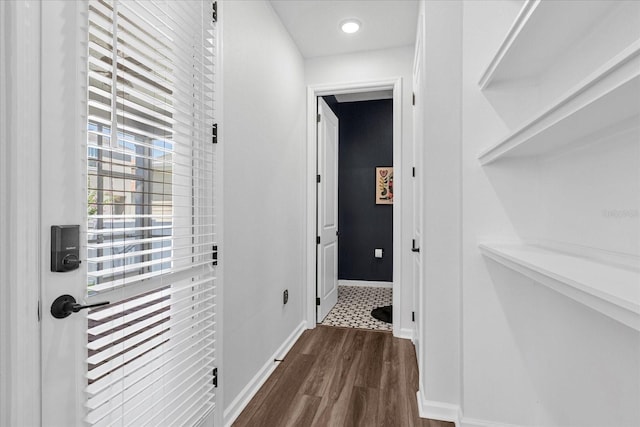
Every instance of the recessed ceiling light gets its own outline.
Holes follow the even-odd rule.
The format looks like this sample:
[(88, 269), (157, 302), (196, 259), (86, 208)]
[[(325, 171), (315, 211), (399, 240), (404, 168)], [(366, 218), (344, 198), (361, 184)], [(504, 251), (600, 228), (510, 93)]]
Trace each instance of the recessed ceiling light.
[(341, 23), (341, 27), (342, 31), (348, 34), (350, 34), (354, 33), (358, 31), (360, 27), (360, 23), (358, 20), (354, 19), (349, 19), (347, 20), (346, 20)]

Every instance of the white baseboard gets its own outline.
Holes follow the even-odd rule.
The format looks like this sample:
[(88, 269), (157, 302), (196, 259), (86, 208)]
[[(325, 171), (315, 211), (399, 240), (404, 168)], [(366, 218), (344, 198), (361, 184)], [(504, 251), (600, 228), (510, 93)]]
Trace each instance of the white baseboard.
[(461, 411), (460, 406), (447, 403), (427, 400), (423, 398), (419, 390), (416, 395), (418, 406), (419, 416), (422, 418), (426, 418), (436, 420), (453, 422), (457, 426), (461, 426)]
[(457, 425), (460, 427), (523, 427), (518, 425), (501, 423), (493, 421), (478, 419), (464, 417), (461, 417), (461, 422)]
[(283, 359), (286, 354), (293, 346), (298, 339), (306, 329), (306, 321), (303, 321), (289, 336), (242, 390), (239, 394), (224, 411), (223, 415), (224, 419), (224, 426), (229, 427), (233, 423), (277, 367), (273, 359)]
[(346, 280), (338, 280), (338, 285), (341, 286), (369, 287), (374, 287), (393, 288), (393, 282), (371, 281)]
[(455, 423), (456, 427), (524, 427), (519, 425), (503, 423), (494, 421), (465, 417), (460, 406), (443, 402), (432, 401), (424, 399), (419, 390), (416, 395), (418, 405), (419, 417), (426, 418), (434, 420), (447, 421)]

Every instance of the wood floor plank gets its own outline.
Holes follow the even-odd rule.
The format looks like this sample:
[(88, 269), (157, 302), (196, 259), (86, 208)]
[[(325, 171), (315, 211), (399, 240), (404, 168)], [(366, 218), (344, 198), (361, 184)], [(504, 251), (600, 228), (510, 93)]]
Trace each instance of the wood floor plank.
[(392, 337), (391, 333), (372, 333), (367, 335), (362, 349), (361, 368), (358, 372), (355, 385), (360, 387), (379, 388), (381, 378), (383, 362), (383, 356), (385, 341), (388, 337)]
[(329, 399), (337, 400), (345, 388), (349, 387), (353, 387), (361, 354), (362, 345), (364, 341), (364, 334), (362, 331), (352, 330), (347, 332), (344, 341), (343, 346), (335, 363), (334, 368), (334, 374), (332, 377), (327, 394)]
[(285, 421), (285, 416), (288, 412), (294, 399), (299, 392), (301, 386), (304, 382), (309, 371), (315, 360), (315, 356), (303, 354), (298, 354), (286, 365), (282, 364), (283, 371), (279, 380), (273, 387), (269, 394), (269, 398), (265, 399), (252, 416), (247, 425), (250, 426), (281, 426)]
[[(416, 364), (415, 355), (415, 351), (412, 344), (408, 342), (399, 341), (397, 346), (398, 352), (397, 357), (400, 361), (400, 368), (398, 373), (399, 383), (398, 394), (399, 392), (398, 401), (400, 410), (409, 413), (409, 419), (416, 420), (414, 424), (418, 426), (422, 426), (422, 422), (419, 418), (416, 393), (418, 389), (417, 377), (415, 383), (412, 375), (413, 371), (413, 367), (406, 365), (411, 363)], [(417, 368), (415, 372), (417, 373)]]
[[(255, 413), (262, 404), (280, 378), (282, 374), (287, 368), (280, 363), (265, 383), (251, 400), (247, 406), (235, 422), (234, 425), (240, 427), (245, 426), (249, 426), (249, 422)], [(306, 330), (303, 333), (292, 347), (286, 356), (290, 360), (305, 349), (309, 341), (312, 337), (311, 330)]]
[(353, 387), (360, 362), (362, 343), (364, 335), (352, 329), (353, 332), (349, 332), (345, 338), (345, 346), (336, 366), (336, 368), (327, 392), (323, 397), (316, 416), (312, 425), (323, 426), (338, 426), (343, 425), (348, 411)]
[(388, 339), (385, 340), (382, 354), (382, 364), (380, 384), (380, 388), (391, 390), (397, 386), (398, 372), (397, 372), (399, 364), (393, 362), (397, 361), (398, 351), (397, 347), (398, 343), (396, 339), (395, 341), (391, 335)]
[(319, 326), (314, 329), (305, 332), (235, 422), (233, 427), (299, 427), (332, 427), (355, 426), (378, 427), (454, 427), (453, 423), (419, 418), (416, 397), (418, 385), (418, 373), (414, 347), (410, 341), (396, 338), (385, 332)]
[(305, 348), (309, 345), (310, 342), (315, 340), (314, 335), (311, 330), (305, 330), (291, 348), (286, 356), (300, 353), (304, 353)]
[(323, 347), (323, 342), (327, 339), (325, 338), (334, 332), (331, 330), (336, 328), (323, 327), (319, 326), (314, 329), (309, 331), (311, 333), (308, 340), (300, 347), (299, 352), (305, 354), (317, 354), (321, 351)]
[(378, 397), (381, 390), (373, 388), (355, 386), (352, 392), (348, 410), (344, 422), (344, 426), (362, 427), (381, 426), (378, 422), (377, 413)]
[(353, 347), (356, 350), (362, 350), (366, 336), (368, 335), (368, 331), (356, 329), (351, 329), (351, 331), (354, 331), (353, 341), (348, 344)]
[(410, 426), (407, 417), (399, 417), (396, 415), (406, 410), (405, 400), (403, 394), (397, 395), (399, 389), (404, 386), (401, 382), (400, 373), (400, 367), (401, 363), (398, 362), (400, 356), (398, 339), (390, 339), (385, 342), (385, 346), (383, 356), (383, 366), (381, 380), (381, 390), (377, 407), (378, 413), (377, 417), (380, 425), (391, 427)]
[(267, 398), (272, 396), (271, 391), (282, 375), (282, 373), (288, 368), (279, 365), (251, 400), (239, 416), (234, 423), (234, 426), (239, 427), (251, 426), (250, 422), (253, 416)]
[(406, 340), (401, 340), (399, 343), (402, 349), (402, 355), (404, 359), (403, 365), (407, 373), (407, 380), (409, 385), (413, 388), (417, 390), (418, 389), (419, 375), (417, 367), (417, 361), (416, 356), (415, 349), (413, 345), (410, 341)]
[(323, 396), (336, 370), (336, 362), (340, 357), (344, 339), (347, 335), (347, 329), (331, 328), (324, 337), (322, 349), (318, 349), (319, 353), (302, 389), (302, 393), (311, 396)]
[(310, 426), (312, 423), (322, 398), (317, 396), (311, 396), (302, 394), (298, 394), (292, 403), (291, 407), (285, 417), (285, 422), (284, 426), (289, 427)]
[[(411, 419), (420, 420), (419, 416), (416, 393), (418, 390), (418, 376), (417, 363), (414, 346), (408, 341), (399, 341), (398, 346), (398, 358), (401, 362), (402, 369), (399, 373), (400, 384), (403, 386), (399, 388), (400, 391), (399, 402), (401, 406), (401, 410), (408, 411)], [(418, 425), (424, 424), (421, 420)]]

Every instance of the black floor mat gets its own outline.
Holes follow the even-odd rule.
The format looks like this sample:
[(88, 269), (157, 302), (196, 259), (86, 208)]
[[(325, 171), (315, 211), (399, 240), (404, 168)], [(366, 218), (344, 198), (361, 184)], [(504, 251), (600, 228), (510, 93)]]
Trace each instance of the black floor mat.
[(390, 305), (388, 306), (380, 307), (376, 308), (371, 311), (371, 316), (378, 320), (388, 323), (392, 323), (392, 306)]

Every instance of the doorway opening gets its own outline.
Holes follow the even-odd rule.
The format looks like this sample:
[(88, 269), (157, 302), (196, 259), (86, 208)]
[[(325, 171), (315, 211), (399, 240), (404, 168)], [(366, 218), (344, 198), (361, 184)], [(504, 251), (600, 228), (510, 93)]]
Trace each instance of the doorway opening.
[[(379, 302), (376, 306), (399, 307), (401, 292), (400, 286), (401, 264), (400, 242), (401, 158), (401, 78), (383, 81), (308, 87), (308, 126), (307, 165), (308, 175), (307, 198), (307, 302), (306, 306), (308, 327), (312, 328), (324, 319), (340, 296), (347, 298), (352, 307), (364, 298), (372, 298)], [(335, 158), (331, 147), (315, 146), (320, 140), (332, 132), (331, 126), (318, 126), (318, 114), (322, 115), (323, 107), (330, 114), (343, 116), (369, 114), (363, 110), (359, 112), (357, 104), (367, 104), (375, 110), (388, 110), (390, 122), (387, 131), (392, 140), (385, 157), (368, 156), (369, 166), (354, 165), (353, 161), (365, 161), (367, 147), (357, 146), (350, 152), (340, 151), (343, 163), (340, 167), (341, 179), (345, 179), (348, 168), (354, 181), (367, 184), (357, 193), (353, 188), (342, 188), (338, 194), (338, 143), (335, 144), (336, 176), (335, 208), (327, 198), (332, 196), (325, 187), (333, 184), (331, 178), (332, 167), (326, 164), (327, 158)], [(382, 174), (387, 185), (384, 191), (393, 191), (393, 199), (386, 192), (387, 200), (376, 204), (376, 189), (378, 182), (376, 167), (385, 168)], [(369, 224), (345, 222), (349, 209), (364, 210), (360, 214)], [(327, 230), (332, 231), (329, 226), (334, 226), (333, 235), (337, 234), (335, 247), (331, 241), (323, 240)], [(384, 228), (385, 219), (389, 224), (385, 238), (376, 233), (376, 228)], [(327, 206), (335, 210), (335, 219), (328, 213), (328, 221), (323, 222)], [(399, 329), (396, 323), (385, 328), (397, 335)], [(364, 132), (361, 125), (350, 127), (349, 132)], [(324, 281), (323, 275), (334, 274), (334, 278)], [(364, 323), (355, 323), (351, 327), (367, 327)], [(369, 309), (366, 317), (374, 322)], [(372, 146), (370, 151), (377, 151), (381, 147)], [(332, 266), (330, 257), (334, 256), (336, 264)], [(389, 180), (388, 172), (393, 173), (393, 181)], [(327, 298), (331, 292), (335, 292), (334, 298)], [(360, 143), (366, 135), (360, 135)], [(366, 229), (372, 230), (367, 237)], [(381, 130), (369, 129), (374, 133)]]
[[(333, 193), (325, 188), (333, 184), (329, 178), (318, 186), (318, 223), (321, 242), (318, 246), (318, 270), (317, 293), (321, 299), (316, 320), (324, 325), (388, 331), (392, 329), (393, 232), (393, 94), (391, 90), (324, 96), (318, 99), (320, 115), (318, 125), (319, 173), (335, 169), (327, 163), (334, 159), (327, 157), (322, 149), (328, 145), (326, 129), (338, 124), (338, 138), (336, 162), (337, 178), (337, 197), (327, 201), (326, 196)], [(337, 256), (337, 277), (329, 278), (324, 270), (332, 261), (324, 257), (326, 228), (332, 221), (327, 221), (327, 208), (337, 208), (337, 228), (334, 233)], [(325, 297), (325, 289), (335, 284), (337, 278), (337, 302), (330, 304)]]

